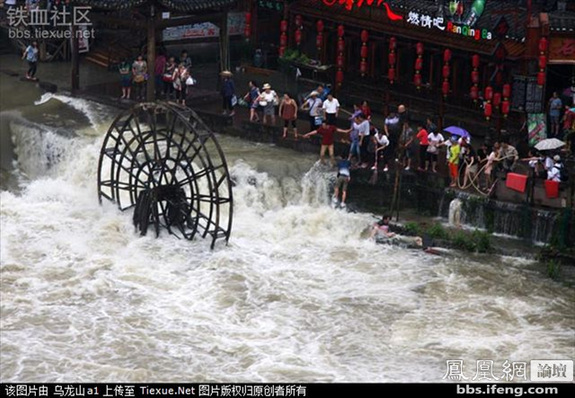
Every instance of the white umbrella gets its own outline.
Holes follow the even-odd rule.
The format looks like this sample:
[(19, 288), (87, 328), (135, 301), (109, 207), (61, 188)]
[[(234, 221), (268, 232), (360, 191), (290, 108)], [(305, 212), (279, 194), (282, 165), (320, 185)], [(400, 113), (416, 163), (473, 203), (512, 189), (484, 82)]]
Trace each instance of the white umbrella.
[(555, 138), (548, 138), (550, 139), (545, 139), (536, 144), (535, 147), (536, 149), (541, 151), (546, 150), (552, 150), (557, 149), (566, 145), (565, 142)]

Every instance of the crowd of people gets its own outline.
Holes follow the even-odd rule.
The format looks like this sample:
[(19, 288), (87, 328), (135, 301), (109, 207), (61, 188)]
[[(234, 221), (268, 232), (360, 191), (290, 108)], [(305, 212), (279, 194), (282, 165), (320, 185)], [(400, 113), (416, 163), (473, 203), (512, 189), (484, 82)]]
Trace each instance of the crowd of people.
[[(499, 170), (505, 173), (516, 169), (520, 161), (525, 161), (532, 169), (535, 177), (564, 182), (567, 173), (562, 173), (562, 161), (560, 155), (554, 152), (538, 153), (533, 150), (528, 158), (521, 159), (516, 148), (508, 142), (496, 142), (491, 145), (472, 146), (470, 134), (455, 134), (445, 137), (431, 117), (421, 123), (414, 123), (406, 106), (401, 104), (387, 115), (382, 125), (374, 124), (368, 101), (355, 105), (351, 112), (344, 110), (329, 88), (321, 85), (302, 98), (300, 106), (289, 92), (280, 97), (267, 82), (261, 88), (252, 80), (243, 99), (250, 110), (250, 121), (276, 126), (276, 111), (283, 122), (283, 138), (287, 137), (291, 128), (295, 139), (321, 136), (320, 160), (323, 164), (328, 153), (332, 167), (344, 170), (337, 177), (344, 176), (346, 184), (341, 181), (338, 185), (344, 192), (349, 179), (348, 169), (363, 168), (386, 172), (392, 167), (401, 167), (406, 171), (415, 170), (425, 172), (438, 173), (438, 164), (444, 163), (450, 176), (450, 186), (465, 189), (473, 187), (484, 192), (490, 191)], [(349, 147), (344, 158), (349, 164), (336, 163), (334, 146), (339, 134), (339, 142), (349, 142)], [(298, 134), (296, 123), (298, 112), (304, 113), (309, 124), (308, 133)], [(349, 114), (349, 128), (342, 128), (337, 126), (342, 112)]]
[(186, 50), (183, 50), (178, 58), (172, 55), (166, 55), (164, 51), (160, 51), (155, 60), (155, 64), (153, 68), (149, 68), (147, 61), (139, 54), (133, 62), (123, 59), (118, 68), (121, 84), (122, 92), (121, 99), (132, 99), (138, 101), (142, 101), (146, 99), (146, 92), (148, 80), (153, 78), (155, 81), (155, 98), (173, 101), (184, 105), (187, 97), (191, 90), (191, 86), (195, 85), (195, 80), (192, 76), (191, 72), (192, 62)]

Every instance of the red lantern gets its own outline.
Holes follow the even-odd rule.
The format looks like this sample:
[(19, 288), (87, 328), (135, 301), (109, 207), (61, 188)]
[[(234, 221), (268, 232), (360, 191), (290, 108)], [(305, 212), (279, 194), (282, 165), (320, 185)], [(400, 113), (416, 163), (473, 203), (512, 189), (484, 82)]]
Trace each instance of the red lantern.
[(416, 52), (419, 56), (423, 55), (424, 49), (423, 43), (419, 42), (416, 45)]
[(501, 93), (498, 93), (498, 92), (493, 95), (493, 106), (498, 108), (501, 103)]
[(341, 53), (337, 55), (336, 60), (336, 66), (339, 68), (343, 68), (344, 64), (344, 57)]
[(539, 50), (541, 53), (545, 53), (547, 52), (548, 44), (548, 40), (544, 37), (542, 37), (539, 41)]
[(487, 101), (491, 101), (493, 96), (493, 91), (492, 87), (489, 86), (485, 88), (485, 98)]
[(251, 29), (249, 25), (245, 25), (244, 30), (244, 36), (245, 36), (248, 41), (251, 35)]
[(296, 15), (295, 20), (295, 24), (298, 28), (299, 27), (302, 25), (302, 16), (300, 15)]
[(503, 81), (503, 75), (501, 71), (498, 71), (495, 76), (495, 82), (497, 86), (501, 86)]
[(388, 71), (388, 78), (391, 84), (395, 79), (395, 70), (394, 68), (390, 68)]
[(367, 42), (369, 38), (369, 34), (367, 30), (362, 30), (360, 37), (362, 42)]
[(302, 33), (300, 29), (297, 29), (295, 32), (295, 39), (296, 45), (300, 46), (302, 39)]
[(489, 102), (484, 105), (484, 114), (487, 120), (489, 120), (492, 115), (492, 106)]
[(444, 50), (443, 59), (445, 63), (451, 62), (450, 61), (452, 56), (452, 53), (450, 49), (446, 49)]
[(280, 31), (282, 32), (286, 32), (288, 28), (288, 24), (287, 20), (282, 20), (280, 23)]
[(343, 25), (339, 25), (337, 29), (337, 36), (339, 37), (343, 37), (344, 35), (344, 27)]
[(362, 75), (365, 75), (367, 71), (367, 64), (366, 60), (361, 60), (360, 65), (360, 71)]
[(340, 52), (344, 52), (345, 50), (345, 41), (343, 39), (339, 39), (337, 45), (337, 51)]
[(423, 59), (421, 58), (417, 58), (415, 64), (415, 69), (416, 71), (420, 71), (422, 69), (423, 63)]
[(444, 79), (448, 79), (450, 75), (450, 70), (449, 65), (444, 65), (442, 69), (442, 75)]
[(286, 34), (282, 32), (280, 36), (280, 48), (281, 46), (285, 47), (287, 44), (287, 36)]
[(472, 67), (475, 68), (479, 68), (480, 64), (480, 56), (478, 54), (474, 54), (472, 57)]
[(389, 48), (391, 51), (395, 51), (397, 43), (397, 41), (395, 37), (391, 37), (389, 43)]
[(510, 108), (510, 101), (506, 100), (502, 101), (501, 110), (505, 118), (509, 114)]
[(414, 83), (417, 87), (419, 89), (421, 85), (422, 81), (422, 79), (421, 74), (417, 73), (414, 76)]
[(449, 82), (448, 81), (444, 81), (442, 85), (442, 90), (443, 94), (445, 97), (449, 94), (450, 86)]
[(316, 38), (316, 47), (319, 49), (321, 49), (323, 45), (323, 35), (320, 33), (319, 32)]
[(366, 45), (362, 45), (360, 52), (361, 59), (362, 58), (367, 58), (368, 54), (368, 47)]
[(478, 84), (479, 82), (479, 72), (475, 70), (471, 73), (472, 84)]
[(546, 76), (545, 72), (541, 72), (540, 70), (537, 75), (537, 83), (540, 87), (541, 86), (545, 85)]
[(343, 81), (344, 75), (342, 70), (338, 70), (336, 73), (335, 79), (337, 84), (340, 85)]
[(318, 20), (316, 24), (316, 26), (318, 33), (319, 33), (323, 32), (324, 28), (324, 24), (322, 20)]
[(509, 84), (505, 84), (503, 85), (502, 94), (504, 98), (510, 98), (511, 94), (511, 85)]
[(390, 66), (394, 66), (396, 62), (396, 54), (394, 53), (390, 53), (388, 56), (388, 62)]
[(544, 55), (540, 55), (539, 58), (539, 69), (545, 69), (547, 64), (547, 57)]
[(251, 24), (251, 14), (250, 12), (246, 12), (245, 15), (245, 23), (247, 24)]
[(470, 90), (470, 96), (475, 102), (478, 98), (478, 87), (476, 86), (472, 86)]

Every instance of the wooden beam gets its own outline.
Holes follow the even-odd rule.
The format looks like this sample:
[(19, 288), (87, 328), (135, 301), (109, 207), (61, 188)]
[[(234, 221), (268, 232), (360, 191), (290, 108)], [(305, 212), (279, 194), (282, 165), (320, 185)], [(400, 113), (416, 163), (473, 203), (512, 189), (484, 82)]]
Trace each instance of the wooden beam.
[(146, 100), (149, 102), (153, 102), (155, 99), (155, 77), (154, 70), (155, 72), (156, 34), (156, 23), (155, 8), (153, 4), (150, 7), (150, 14), (147, 23), (147, 72), (148, 76), (147, 85)]
[[(174, 27), (205, 22), (211, 22), (219, 26), (221, 19), (221, 13), (211, 13), (209, 14), (199, 14), (191, 16), (180, 17), (157, 21), (156, 26), (158, 29), (162, 29), (170, 27)], [(142, 30), (147, 28), (147, 21), (143, 20), (133, 20), (95, 13), (90, 16), (93, 22), (99, 22), (126, 27), (132, 29), (138, 29)]]
[(221, 71), (226, 70), (230, 70), (229, 44), (228, 27), (228, 9), (226, 8), (220, 15), (220, 32), (219, 36), (220, 54), (220, 65)]

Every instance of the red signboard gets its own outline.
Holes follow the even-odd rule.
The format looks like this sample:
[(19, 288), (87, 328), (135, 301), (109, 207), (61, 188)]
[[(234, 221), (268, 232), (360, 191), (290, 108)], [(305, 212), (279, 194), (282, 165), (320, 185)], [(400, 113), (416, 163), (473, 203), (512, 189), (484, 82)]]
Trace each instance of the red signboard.
[(383, 5), (386, 9), (387, 15), (390, 20), (401, 20), (404, 18), (402, 16), (394, 13), (390, 8), (386, 1), (380, 0), (322, 0), (325, 5), (331, 7), (337, 4), (344, 5), (346, 10), (351, 11), (355, 7), (359, 9), (363, 7), (364, 5), (369, 6), (375, 6), (377, 7)]
[(548, 62), (551, 64), (575, 64), (575, 39), (568, 37), (553, 37), (550, 41)]

